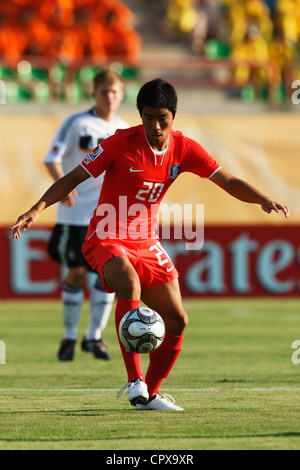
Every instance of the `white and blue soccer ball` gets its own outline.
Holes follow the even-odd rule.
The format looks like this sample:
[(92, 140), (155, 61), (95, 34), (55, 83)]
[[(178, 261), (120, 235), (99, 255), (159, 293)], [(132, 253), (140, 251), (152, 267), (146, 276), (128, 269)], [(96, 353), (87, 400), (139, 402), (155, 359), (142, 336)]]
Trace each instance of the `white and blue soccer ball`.
[(153, 351), (161, 345), (165, 336), (165, 325), (161, 316), (154, 310), (142, 307), (140, 308), (134, 309), (126, 313), (119, 324), (119, 336), (120, 340), (127, 350), (141, 354), (149, 353)]

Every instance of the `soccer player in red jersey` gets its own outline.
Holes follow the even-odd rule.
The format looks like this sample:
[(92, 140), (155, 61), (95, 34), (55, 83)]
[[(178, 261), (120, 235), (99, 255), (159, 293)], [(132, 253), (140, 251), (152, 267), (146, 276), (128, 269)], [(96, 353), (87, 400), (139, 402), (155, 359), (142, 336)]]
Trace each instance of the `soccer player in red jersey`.
[(142, 301), (150, 308), (160, 313), (166, 323), (166, 336), (161, 346), (150, 354), (149, 365), (145, 377), (141, 369), (140, 355), (129, 351), (120, 343), (129, 382), (120, 390), (119, 395), (128, 387), (127, 393), (129, 402), (138, 409), (171, 410), (178, 411), (183, 410), (165, 395), (159, 395), (160, 385), (172, 369), (181, 350), (183, 338), (188, 321), (182, 302), (177, 271), (155, 234), (157, 212), (164, 194), (180, 173), (191, 172), (211, 181), (239, 200), (260, 205), (266, 213), (282, 211), (288, 218), (289, 209), (267, 197), (246, 182), (235, 177), (221, 167), (205, 150), (200, 144), (172, 129), (177, 110), (177, 94), (173, 86), (164, 80), (156, 79), (145, 84), (138, 94), (137, 105), (142, 121), (142, 125), (118, 131), (93, 150), (79, 166), (51, 186), (41, 199), (11, 227), (15, 239), (19, 238), (22, 230), (27, 230), (37, 219), (40, 212), (49, 206), (61, 200), (79, 184), (91, 177), (95, 178), (106, 171), (98, 205), (91, 220), (83, 250), (83, 254), (91, 266), (102, 278), (107, 292), (116, 292), (117, 300), (115, 318), (117, 331), (120, 322), (125, 313), (139, 306)]

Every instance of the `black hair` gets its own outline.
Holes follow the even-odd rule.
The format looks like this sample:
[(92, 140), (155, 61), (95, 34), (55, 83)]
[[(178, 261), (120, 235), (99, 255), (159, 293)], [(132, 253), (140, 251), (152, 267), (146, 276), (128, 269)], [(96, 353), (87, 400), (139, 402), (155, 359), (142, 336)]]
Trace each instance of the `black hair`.
[(153, 80), (146, 83), (140, 90), (137, 97), (137, 107), (141, 117), (142, 115), (143, 107), (146, 106), (157, 108), (165, 108), (172, 112), (174, 118), (176, 114), (178, 100), (177, 93), (174, 87), (168, 82), (159, 78)]

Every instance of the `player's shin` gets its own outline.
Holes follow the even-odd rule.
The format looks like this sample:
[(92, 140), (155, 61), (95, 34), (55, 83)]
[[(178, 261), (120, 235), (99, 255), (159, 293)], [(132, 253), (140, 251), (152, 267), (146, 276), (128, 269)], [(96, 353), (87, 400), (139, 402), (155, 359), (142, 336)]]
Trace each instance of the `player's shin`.
[(102, 337), (102, 332), (106, 327), (114, 301), (114, 294), (110, 294), (104, 291), (102, 287), (100, 287), (96, 284), (91, 290), (90, 301), (91, 307), (90, 316), (90, 320), (88, 328), (86, 332), (86, 340), (98, 340)]
[(64, 336), (66, 339), (75, 340), (77, 339), (77, 327), (79, 320), (81, 312), (83, 302), (84, 298), (84, 294), (81, 287), (75, 287), (71, 286), (65, 282), (63, 285), (62, 297), (63, 305), (63, 317), (65, 329), (65, 333)]
[(156, 394), (159, 390), (160, 385), (165, 378), (167, 378), (175, 363), (181, 351), (184, 334), (177, 336), (171, 335), (167, 333), (163, 342), (161, 346), (154, 351), (150, 353), (150, 361), (145, 380), (147, 384), (150, 398)]
[(128, 377), (128, 382), (132, 382), (134, 380), (138, 378), (145, 380), (141, 369), (141, 361), (140, 354), (132, 352), (126, 349), (119, 339), (118, 331), (120, 322), (123, 317), (127, 312), (131, 310), (139, 307), (140, 300), (130, 300), (118, 299), (117, 302), (115, 314), (115, 321), (117, 333), (118, 338), (122, 354)]

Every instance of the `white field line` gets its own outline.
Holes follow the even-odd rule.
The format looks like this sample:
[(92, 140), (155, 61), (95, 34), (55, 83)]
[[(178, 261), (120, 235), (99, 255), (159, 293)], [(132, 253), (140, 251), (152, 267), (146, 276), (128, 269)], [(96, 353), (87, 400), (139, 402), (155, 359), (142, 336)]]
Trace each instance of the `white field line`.
[[(168, 391), (177, 392), (220, 392), (231, 391), (254, 392), (273, 392), (284, 391), (291, 392), (300, 391), (300, 388), (284, 387), (260, 388), (257, 387), (253, 388), (247, 388), (236, 387), (232, 388), (228, 388), (224, 389), (220, 388), (168, 388)], [(0, 392), (37, 392), (41, 393), (56, 392), (60, 393), (61, 392), (66, 393), (70, 392), (91, 393), (119, 392), (119, 389), (111, 388), (94, 389), (86, 388), (77, 389), (71, 388), (41, 388), (37, 389), (33, 388), (0, 388)]]

